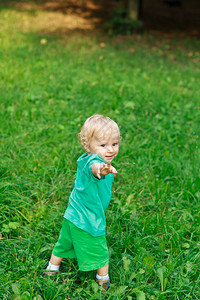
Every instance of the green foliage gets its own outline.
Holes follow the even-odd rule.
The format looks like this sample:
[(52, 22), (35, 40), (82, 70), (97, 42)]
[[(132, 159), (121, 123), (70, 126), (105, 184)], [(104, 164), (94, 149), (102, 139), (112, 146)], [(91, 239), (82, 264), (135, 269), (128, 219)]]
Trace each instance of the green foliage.
[[(33, 25), (33, 30), (27, 30), (26, 24), (36, 18), (30, 12), (4, 8), (0, 12), (1, 23), (0, 30), (0, 161), (0, 299), (42, 299), (46, 300), (61, 299), (100, 299), (175, 300), (200, 299), (199, 254), (199, 225), (200, 175), (199, 124), (200, 114), (199, 101), (200, 97), (199, 86), (200, 71), (198, 63), (200, 58), (199, 41), (194, 39), (165, 39), (149, 35), (115, 38), (97, 37), (74, 34), (62, 37), (39, 31)], [(80, 273), (76, 261), (66, 260), (62, 263), (61, 271), (54, 281), (43, 276), (43, 270), (46, 266), (60, 230), (62, 219), (74, 181), (76, 170), (76, 161), (83, 151), (78, 142), (77, 135), (85, 119), (95, 113), (101, 113), (109, 116), (118, 122), (121, 129), (122, 140), (119, 154), (113, 163), (118, 172), (113, 185), (113, 195), (110, 206), (106, 213), (107, 223), (107, 238), (111, 256), (110, 261), (111, 287), (106, 296), (101, 293), (101, 289), (94, 283), (95, 272)], [(42, 22), (45, 13), (37, 11), (37, 18)]]
[(33, 298), (29, 292), (27, 291), (21, 293), (21, 287), (19, 283), (13, 283), (12, 285), (12, 289), (14, 294), (11, 299), (14, 300), (30, 300), (32, 298), (34, 300), (43, 300), (43, 298), (39, 295), (38, 295)]
[(121, 6), (117, 6), (111, 14), (110, 20), (106, 21), (104, 28), (108, 34), (112, 35), (115, 34), (130, 34), (134, 31), (138, 30), (138, 29), (142, 28), (143, 24), (141, 20), (133, 19), (129, 18), (126, 12)]
[(19, 228), (20, 227), (20, 223), (18, 222), (10, 222), (7, 224), (4, 223), (2, 227), (2, 233), (9, 233), (13, 230), (15, 230)]

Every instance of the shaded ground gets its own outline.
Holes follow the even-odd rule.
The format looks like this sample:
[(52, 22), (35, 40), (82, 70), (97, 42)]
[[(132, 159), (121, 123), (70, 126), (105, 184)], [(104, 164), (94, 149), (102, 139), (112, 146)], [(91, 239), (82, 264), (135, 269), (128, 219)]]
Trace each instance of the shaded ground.
[[(114, 5), (116, 4), (115, 1), (100, 1), (86, 0), (88, 1), (80, 0), (55, 0), (27, 1), (29, 0), (21, 1), (17, 1), (9, 0), (5, 2), (0, 0), (1, 7), (5, 6), (28, 14), (34, 17), (31, 21), (26, 19), (24, 23), (24, 28), (25, 30), (29, 28), (30, 25), (33, 28), (41, 29), (41, 31), (55, 32), (59, 32), (64, 33), (72, 30), (81, 31), (91, 31), (96, 30), (101, 28), (104, 23), (106, 19), (108, 19)], [(38, 12), (43, 12), (43, 19), (39, 18)]]
[[(32, 29), (44, 33), (66, 33), (74, 31), (89, 32), (101, 29), (106, 20), (110, 18), (110, 14), (115, 6), (117, 5), (117, 1), (111, 0), (107, 1), (103, 0), (34, 0), (36, 1), (22, 0), (18, 1), (10, 0), (5, 1), (1, 0), (0, 1), (1, 8), (5, 6), (11, 9), (16, 9), (18, 12), (23, 11), (23, 27), (25, 31)], [(200, 36), (200, 8), (196, 7), (197, 1), (193, 0), (188, 7), (169, 7), (164, 1), (144, 0), (142, 7), (142, 13), (141, 17), (146, 30), (155, 32), (156, 33), (162, 32), (169, 33), (173, 31), (177, 31), (183, 35)], [(25, 18), (28, 13), (29, 17)]]
[(183, 0), (143, 0), (143, 8), (142, 19), (145, 24), (146, 28), (160, 30), (158, 31), (163, 31), (167, 32), (175, 30), (186, 34), (199, 35), (200, 31), (200, 1), (196, 0), (189, 0), (191, 1)]

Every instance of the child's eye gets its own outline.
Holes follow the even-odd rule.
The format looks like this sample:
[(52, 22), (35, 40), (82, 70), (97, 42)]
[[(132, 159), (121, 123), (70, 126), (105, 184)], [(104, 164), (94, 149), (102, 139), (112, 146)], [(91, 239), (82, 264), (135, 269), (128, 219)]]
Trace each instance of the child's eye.
[(103, 144), (102, 143), (101, 147), (105, 147), (107, 145)]
[(117, 146), (119, 144), (117, 143), (113, 143), (112, 147), (113, 146)]

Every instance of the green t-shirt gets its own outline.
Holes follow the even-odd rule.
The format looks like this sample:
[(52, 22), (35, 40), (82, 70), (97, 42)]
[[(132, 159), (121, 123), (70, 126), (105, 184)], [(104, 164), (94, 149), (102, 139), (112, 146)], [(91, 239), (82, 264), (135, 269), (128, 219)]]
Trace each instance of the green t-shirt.
[(111, 188), (114, 177), (114, 174), (111, 173), (105, 176), (102, 176), (100, 180), (94, 176), (91, 170), (92, 164), (105, 162), (99, 155), (95, 154), (88, 155), (85, 152), (77, 161), (77, 165), (78, 163), (76, 178), (74, 185), (74, 188), (70, 196), (69, 201), (69, 205), (65, 212), (64, 217), (73, 223), (74, 225), (96, 237), (101, 236), (105, 234), (106, 227), (105, 212), (110, 202), (112, 193)]

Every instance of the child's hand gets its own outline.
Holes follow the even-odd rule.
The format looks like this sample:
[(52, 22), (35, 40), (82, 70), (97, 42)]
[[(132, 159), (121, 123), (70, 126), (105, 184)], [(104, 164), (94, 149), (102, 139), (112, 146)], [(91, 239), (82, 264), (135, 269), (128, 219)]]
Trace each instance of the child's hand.
[(111, 167), (111, 163), (106, 163), (108, 164), (102, 163), (94, 163), (92, 166), (92, 171), (93, 175), (99, 179), (101, 179), (101, 176), (108, 175), (109, 173), (113, 173), (115, 176), (117, 173), (116, 169), (112, 166)]

